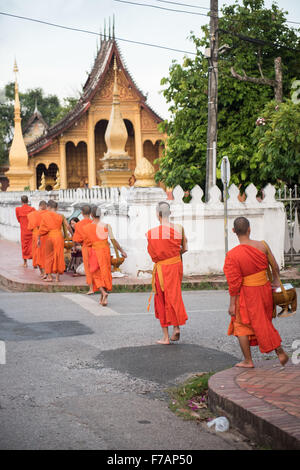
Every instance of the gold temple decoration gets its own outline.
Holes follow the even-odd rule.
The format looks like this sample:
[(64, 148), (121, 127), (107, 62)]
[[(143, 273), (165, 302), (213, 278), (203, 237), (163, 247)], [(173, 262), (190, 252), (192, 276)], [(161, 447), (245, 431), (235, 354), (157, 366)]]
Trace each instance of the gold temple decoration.
[(44, 191), (46, 188), (46, 182), (45, 173), (43, 172), (41, 176), (41, 182), (39, 188), (38, 186), (38, 190)]
[(9, 169), (6, 173), (6, 175), (9, 180), (9, 184), (8, 191), (13, 191), (24, 190), (24, 187), (30, 186), (30, 179), (34, 173), (28, 168), (28, 153), (24, 142), (21, 125), (21, 110), (19, 96), (19, 91), (17, 78), (18, 68), (15, 60), (13, 72), (15, 73), (15, 92), (14, 115), (14, 135), (9, 154)]
[(138, 163), (135, 170), (134, 175), (136, 179), (134, 186), (137, 187), (151, 187), (156, 186), (155, 179), (154, 181), (155, 170), (153, 166), (146, 157), (142, 157)]
[(59, 170), (57, 170), (56, 177), (56, 181), (54, 187), (53, 185), (53, 190), (59, 190), (60, 188), (60, 175)]
[(116, 57), (114, 55), (114, 76), (113, 97), (112, 108), (108, 125), (105, 134), (105, 140), (107, 147), (107, 151), (102, 159), (104, 169), (99, 171), (99, 175), (102, 181), (103, 186), (121, 186), (128, 184), (128, 180), (132, 173), (129, 169), (129, 163), (131, 158), (125, 150), (125, 148), (128, 137), (127, 129), (123, 120), (120, 107), (120, 98), (117, 80), (118, 78), (118, 73)]

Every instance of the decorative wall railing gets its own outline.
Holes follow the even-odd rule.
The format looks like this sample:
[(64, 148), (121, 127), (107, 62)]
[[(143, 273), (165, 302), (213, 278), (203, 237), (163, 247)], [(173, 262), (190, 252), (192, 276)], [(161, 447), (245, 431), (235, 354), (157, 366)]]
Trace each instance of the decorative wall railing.
[(104, 201), (108, 201), (112, 203), (120, 203), (121, 189), (117, 187), (105, 188), (98, 187), (100, 188), (89, 188), (67, 189), (59, 190), (58, 201), (76, 203), (84, 202), (89, 203), (98, 203)]
[(299, 188), (296, 184), (293, 188), (289, 188), (285, 186), (277, 191), (277, 200), (283, 202), (285, 209), (286, 216), (285, 229), (284, 254), (286, 264), (300, 264), (300, 230), (299, 225), (300, 203), (300, 193)]

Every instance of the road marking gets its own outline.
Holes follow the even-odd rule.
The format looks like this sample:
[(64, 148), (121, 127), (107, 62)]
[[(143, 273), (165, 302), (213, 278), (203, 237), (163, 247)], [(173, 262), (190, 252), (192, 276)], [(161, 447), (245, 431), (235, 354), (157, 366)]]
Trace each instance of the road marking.
[(96, 316), (116, 316), (120, 315), (119, 313), (114, 310), (113, 310), (108, 307), (104, 307), (87, 296), (86, 295), (76, 294), (62, 294), (62, 296), (72, 301), (86, 310), (90, 313)]

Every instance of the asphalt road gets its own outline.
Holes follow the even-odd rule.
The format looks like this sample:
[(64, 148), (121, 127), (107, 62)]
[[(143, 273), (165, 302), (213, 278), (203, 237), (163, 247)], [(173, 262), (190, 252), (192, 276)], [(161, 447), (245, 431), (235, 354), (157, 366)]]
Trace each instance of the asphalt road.
[[(0, 291), (0, 340), (6, 343), (6, 364), (0, 366), (0, 449), (107, 449), (111, 450), (154, 449), (244, 449), (248, 447), (238, 436), (229, 433), (217, 434), (202, 425), (180, 419), (169, 410), (166, 389), (181, 382), (193, 373), (220, 370), (232, 366), (241, 357), (236, 339), (226, 335), (229, 319), (227, 312), (228, 294), (223, 291), (183, 292), (189, 320), (183, 328), (180, 343), (167, 346), (156, 345), (155, 341), (161, 337), (159, 322), (153, 317), (153, 303), (149, 314), (146, 309), (149, 293), (111, 294), (107, 308), (98, 306), (99, 296), (75, 294), (15, 293)], [(293, 340), (300, 339), (300, 313), (293, 317), (274, 321), (283, 339), (283, 345), (290, 353)], [(254, 359), (261, 359), (262, 355), (254, 348)]]

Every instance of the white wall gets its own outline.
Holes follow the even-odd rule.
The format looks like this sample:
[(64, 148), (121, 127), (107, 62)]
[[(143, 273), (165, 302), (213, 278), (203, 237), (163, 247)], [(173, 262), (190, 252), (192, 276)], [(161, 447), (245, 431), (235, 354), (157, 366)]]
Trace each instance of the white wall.
[[(73, 213), (74, 209), (85, 203), (99, 204), (107, 213), (103, 219), (112, 225), (113, 231), (121, 246), (127, 251), (128, 256), (120, 270), (133, 276), (137, 275), (138, 270), (151, 270), (152, 262), (147, 252), (147, 242), (144, 234), (151, 228), (158, 225), (156, 214), (156, 206), (159, 201), (166, 200), (166, 193), (161, 188), (113, 188), (112, 190), (103, 192), (92, 190), (66, 192), (58, 191), (53, 191), (49, 193), (36, 191), (28, 193), (31, 204), (37, 208), (40, 200), (52, 198), (57, 200), (59, 204), (59, 211), (68, 217)], [(224, 231), (224, 207), (221, 201), (221, 193), (216, 185), (211, 189), (208, 203), (203, 202), (203, 191), (199, 186), (195, 186), (191, 192), (192, 198), (191, 202), (187, 204), (183, 203), (182, 199), (184, 192), (179, 186), (173, 190), (174, 200), (170, 201), (171, 209), (171, 220), (184, 226), (185, 231), (188, 241), (188, 251), (183, 257), (185, 275), (193, 275), (217, 273), (221, 273), (223, 268), (225, 252)], [(256, 198), (257, 191), (254, 185), (250, 185), (246, 190), (247, 199), (243, 203), (238, 200), (238, 189), (234, 184), (229, 188), (228, 211), (228, 241), (230, 249), (238, 244), (237, 237), (232, 233), (233, 219), (242, 215), (250, 220), (253, 239), (267, 240), (280, 266), (284, 265), (284, 250), (285, 215), (283, 204), (275, 200), (275, 188), (269, 184), (264, 190), (264, 202), (258, 202)], [(19, 204), (21, 193), (0, 193), (0, 237), (14, 241), (19, 241), (20, 236), (18, 223), (15, 216), (15, 207)]]

